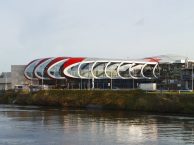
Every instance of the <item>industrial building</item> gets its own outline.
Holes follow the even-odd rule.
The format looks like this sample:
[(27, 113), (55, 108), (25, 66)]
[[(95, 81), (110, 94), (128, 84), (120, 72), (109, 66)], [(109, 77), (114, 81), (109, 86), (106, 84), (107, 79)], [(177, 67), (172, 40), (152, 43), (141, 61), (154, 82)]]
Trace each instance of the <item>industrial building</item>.
[(142, 84), (156, 83), (157, 89), (162, 90), (177, 90), (184, 89), (189, 90), (193, 89), (193, 66), (194, 62), (186, 57), (181, 56), (169, 55), (160, 55), (162, 56), (149, 57), (141, 59), (112, 59), (96, 58), (74, 57), (53, 57), (37, 59), (33, 60), (29, 64), (25, 65), (13, 65), (11, 68), (10, 78), (7, 74), (7, 81), (5, 84), (5, 74), (4, 77), (4, 81), (2, 81), (0, 76), (0, 89), (4, 89), (7, 82), (7, 87), (13, 88), (17, 85), (38, 86), (46, 86), (50, 88), (77, 89), (129, 89), (138, 88)]

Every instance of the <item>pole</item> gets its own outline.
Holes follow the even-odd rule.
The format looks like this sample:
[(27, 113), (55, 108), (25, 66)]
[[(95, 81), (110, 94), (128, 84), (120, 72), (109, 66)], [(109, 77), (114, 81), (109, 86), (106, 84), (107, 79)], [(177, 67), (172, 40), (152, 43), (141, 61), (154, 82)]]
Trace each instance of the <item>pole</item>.
[[(55, 83), (55, 88), (57, 88), (57, 83), (58, 83), (56, 78)], [(56, 75), (56, 69), (54, 69), (54, 75)]]
[(111, 71), (111, 91), (112, 89), (112, 69)]
[(95, 88), (94, 79), (93, 77), (92, 79), (92, 89), (94, 89)]
[(192, 92), (193, 90), (193, 62), (192, 65), (192, 75), (191, 73), (192, 81)]
[(5, 90), (7, 90), (7, 75), (5, 71)]
[(44, 71), (44, 68), (42, 71), (42, 90), (43, 88), (43, 81), (44, 73), (43, 75)]
[(88, 77), (88, 90), (90, 90), (90, 79)]
[(82, 77), (81, 79), (81, 91), (82, 89)]

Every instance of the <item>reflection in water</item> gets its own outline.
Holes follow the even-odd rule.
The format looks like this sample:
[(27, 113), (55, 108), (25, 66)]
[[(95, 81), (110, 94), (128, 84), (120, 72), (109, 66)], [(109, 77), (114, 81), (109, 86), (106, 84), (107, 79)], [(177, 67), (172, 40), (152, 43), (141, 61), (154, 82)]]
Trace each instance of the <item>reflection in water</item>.
[(14, 144), (24, 145), (28, 144), (39, 145), (89, 145), (98, 144), (102, 145), (131, 144), (148, 144), (146, 145), (155, 144), (194, 144), (194, 117), (174, 116), (161, 115), (143, 114), (120, 111), (84, 110), (74, 110), (34, 107), (11, 106), (1, 105), (0, 108), (0, 144), (3, 145), (9, 144), (10, 145)]

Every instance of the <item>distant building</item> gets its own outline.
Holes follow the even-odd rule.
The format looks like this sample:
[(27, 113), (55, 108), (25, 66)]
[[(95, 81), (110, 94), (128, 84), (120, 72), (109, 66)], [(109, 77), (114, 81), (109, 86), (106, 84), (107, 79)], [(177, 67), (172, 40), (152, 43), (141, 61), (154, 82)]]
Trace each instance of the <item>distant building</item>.
[(12, 65), (11, 68), (11, 86), (12, 90), (16, 85), (28, 85), (30, 84), (30, 80), (26, 79), (25, 75), (24, 77), (24, 72), (26, 65)]
[(189, 89), (193, 89), (194, 85), (193, 84), (194, 73), (192, 74), (194, 65), (194, 61), (190, 60), (186, 57), (171, 55), (160, 55), (162, 56), (149, 57), (142, 59), (131, 60), (127, 59), (114, 59), (94, 58), (72, 57), (57, 57), (37, 59), (32, 61), (26, 65), (11, 65), (11, 73), (3, 73), (0, 77), (0, 89), (6, 89), (13, 88), (18, 85), (35, 86), (39, 85), (45, 88), (52, 87), (50, 88), (77, 89), (93, 89), (91, 88), (100, 89), (127, 89), (138, 88), (140, 84), (153, 83), (157, 83), (157, 89), (162, 90), (172, 90)]
[(11, 89), (11, 72), (4, 72), (0, 74), (0, 90), (6, 90)]

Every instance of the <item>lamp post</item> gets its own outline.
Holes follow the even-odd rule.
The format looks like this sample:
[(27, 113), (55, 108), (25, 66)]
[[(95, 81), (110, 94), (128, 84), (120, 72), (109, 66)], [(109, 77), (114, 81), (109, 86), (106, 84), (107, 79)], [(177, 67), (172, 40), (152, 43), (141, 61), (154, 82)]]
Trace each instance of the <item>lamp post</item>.
[(90, 77), (89, 73), (90, 71), (88, 67), (88, 90), (90, 90)]
[(82, 91), (82, 77), (81, 79), (81, 86), (80, 87)]
[[(54, 69), (54, 76), (58, 77), (57, 70), (56, 66)], [(58, 86), (58, 80), (57, 79), (59, 78), (56, 78), (55, 85), (56, 89)], [(61, 87), (61, 81), (59, 81), (60, 85)]]
[(112, 69), (111, 71), (111, 91), (112, 89)]
[(44, 68), (42, 71), (42, 90), (43, 88), (43, 82), (44, 72)]
[(95, 81), (93, 76), (92, 81), (92, 89), (96, 88), (95, 87), (95, 82), (93, 81)]
[(7, 90), (7, 75), (5, 71), (5, 90)]
[(192, 64), (192, 72), (191, 76), (192, 82), (192, 89), (191, 89), (193, 92), (193, 62)]
[(88, 77), (88, 90), (90, 90), (90, 79)]

